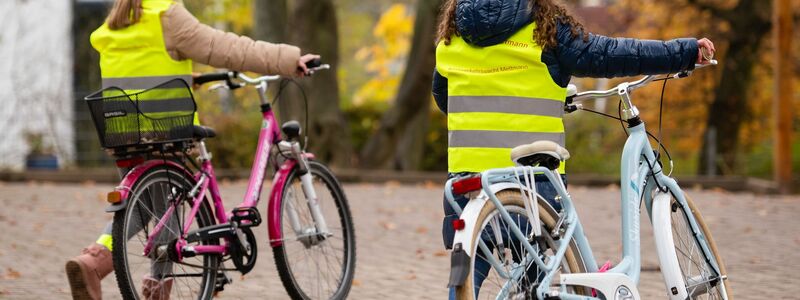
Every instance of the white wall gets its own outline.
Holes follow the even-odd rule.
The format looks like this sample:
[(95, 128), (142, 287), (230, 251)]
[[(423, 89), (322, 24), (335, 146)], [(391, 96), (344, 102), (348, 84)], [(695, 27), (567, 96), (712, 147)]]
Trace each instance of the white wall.
[(24, 166), (24, 159), (29, 150), (25, 137), (26, 132), (42, 133), (45, 143), (53, 148), (61, 166), (73, 161), (75, 151), (74, 147), (72, 69), (71, 17), (72, 1), (60, 0), (1, 0), (0, 5), (0, 169), (8, 169), (21, 170)]

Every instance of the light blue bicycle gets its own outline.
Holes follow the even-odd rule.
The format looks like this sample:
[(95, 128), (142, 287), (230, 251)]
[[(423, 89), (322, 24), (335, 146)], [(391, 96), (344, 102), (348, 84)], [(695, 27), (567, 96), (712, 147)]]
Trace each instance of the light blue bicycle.
[[(578, 101), (602, 97), (619, 96), (622, 104), (621, 118), (627, 122), (629, 134), (621, 159), (621, 196), (623, 259), (615, 266), (598, 267), (572, 201), (557, 171), (559, 164), (569, 158), (569, 152), (554, 142), (540, 141), (514, 148), (511, 155), (518, 167), (488, 170), (476, 176), (453, 178), (446, 183), (445, 194), (450, 204), (460, 216), (454, 223), (456, 230), (453, 246), (450, 286), (455, 286), (457, 299), (640, 299), (637, 286), (641, 269), (640, 232), (640, 206), (643, 201), (653, 225), (657, 252), (666, 289), (665, 296), (671, 299), (732, 299), (725, 268), (708, 229), (692, 200), (686, 196), (675, 180), (664, 173), (656, 151), (652, 147), (637, 108), (631, 102), (631, 92), (654, 81), (688, 77), (691, 71), (665, 77), (647, 76), (637, 81), (623, 83), (610, 90), (576, 93), (573, 86), (565, 103), (567, 113), (579, 109)], [(564, 207), (558, 212), (536, 192), (533, 175), (544, 173), (559, 193), (556, 199)], [(471, 199), (462, 212), (453, 195), (466, 195)]]

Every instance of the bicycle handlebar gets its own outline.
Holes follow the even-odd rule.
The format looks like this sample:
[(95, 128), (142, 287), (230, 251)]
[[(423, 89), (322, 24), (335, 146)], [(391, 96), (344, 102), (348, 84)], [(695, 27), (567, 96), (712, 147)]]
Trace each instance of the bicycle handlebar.
[[(603, 91), (599, 91), (597, 90), (580, 92), (566, 98), (572, 101), (578, 101), (596, 98), (611, 97), (609, 96), (619, 95), (623, 90), (629, 92), (646, 85), (656, 79), (656, 75), (648, 75), (638, 80), (630, 82), (624, 82), (611, 89)], [(682, 71), (672, 76), (672, 78), (678, 79), (688, 77), (693, 71)], [(695, 70), (710, 66), (718, 65), (718, 60), (711, 60), (709, 64), (695, 64)]]
[(231, 72), (227, 72), (211, 73), (203, 74), (193, 78), (193, 84), (200, 85), (210, 82), (217, 81), (221, 81), (228, 80), (237, 76), (238, 72), (232, 71)]
[[(221, 83), (213, 86), (209, 89), (225, 88), (232, 89), (240, 88), (246, 85), (257, 85), (263, 82), (277, 81), (283, 77), (279, 75), (267, 75), (254, 78), (248, 76), (242, 73), (234, 71), (230, 71), (226, 72), (210, 73), (200, 75), (193, 78), (193, 83), (196, 85), (201, 85), (209, 82), (220, 81), (225, 81), (224, 85)], [(330, 69), (330, 64), (322, 64), (320, 59), (315, 59), (306, 63), (308, 70), (307, 76), (313, 75), (316, 71)], [(237, 79), (241, 82), (234, 82), (233, 79)]]

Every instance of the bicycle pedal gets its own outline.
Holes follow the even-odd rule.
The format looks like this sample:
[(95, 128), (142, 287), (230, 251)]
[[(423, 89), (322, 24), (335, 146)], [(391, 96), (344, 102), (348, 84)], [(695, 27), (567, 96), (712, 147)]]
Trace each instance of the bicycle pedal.
[(251, 227), (260, 225), (262, 221), (260, 214), (256, 207), (237, 207), (232, 210), (231, 222), (237, 223), (239, 227)]
[(224, 286), (233, 282), (233, 280), (227, 276), (225, 272), (218, 272), (216, 279), (214, 293), (224, 291)]

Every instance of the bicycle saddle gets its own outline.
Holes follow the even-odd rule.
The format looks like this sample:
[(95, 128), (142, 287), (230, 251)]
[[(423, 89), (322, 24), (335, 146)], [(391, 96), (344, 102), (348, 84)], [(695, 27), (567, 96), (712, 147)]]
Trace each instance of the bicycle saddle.
[(214, 129), (210, 127), (198, 125), (194, 125), (193, 128), (193, 137), (197, 139), (212, 138), (216, 136), (216, 133)]
[(537, 165), (545, 167), (551, 170), (555, 170), (560, 166), (560, 162), (569, 159), (570, 155), (567, 149), (552, 141), (537, 141), (530, 144), (522, 145), (513, 148), (511, 152), (511, 157), (512, 161), (521, 166), (533, 166)]

